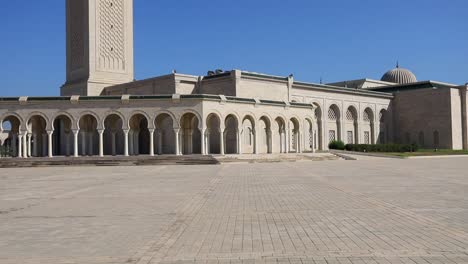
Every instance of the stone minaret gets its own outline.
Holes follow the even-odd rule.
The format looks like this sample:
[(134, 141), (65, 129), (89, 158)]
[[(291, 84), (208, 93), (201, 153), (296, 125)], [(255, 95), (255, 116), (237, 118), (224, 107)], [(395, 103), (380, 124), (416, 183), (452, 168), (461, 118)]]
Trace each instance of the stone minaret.
[(66, 0), (67, 66), (66, 82), (61, 89), (61, 96), (72, 95), (96, 96), (101, 94), (105, 87), (134, 81), (133, 32), (133, 0)]

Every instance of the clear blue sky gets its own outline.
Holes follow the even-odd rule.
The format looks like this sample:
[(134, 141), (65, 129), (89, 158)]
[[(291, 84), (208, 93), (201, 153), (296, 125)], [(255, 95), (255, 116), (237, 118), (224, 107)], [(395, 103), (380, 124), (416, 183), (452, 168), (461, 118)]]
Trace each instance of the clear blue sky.
[[(312, 0), (243, 0), (229, 1), (181, 0), (177, 1), (135, 0), (135, 64), (136, 78), (140, 79), (169, 73), (173, 69), (183, 73), (201, 75), (212, 69), (220, 68), (228, 70), (233, 68), (285, 76), (293, 73), (298, 81), (319, 82), (321, 75), (326, 82), (368, 77), (378, 79), (399, 60), (402, 67), (411, 69), (421, 81), (429, 79), (461, 84), (468, 82), (468, 1), (464, 0), (339, 0), (316, 1)], [(65, 0), (27, 0), (23, 1), (3, 1), (0, 11), (0, 96), (43, 95), (58, 95), (60, 86), (65, 80)]]

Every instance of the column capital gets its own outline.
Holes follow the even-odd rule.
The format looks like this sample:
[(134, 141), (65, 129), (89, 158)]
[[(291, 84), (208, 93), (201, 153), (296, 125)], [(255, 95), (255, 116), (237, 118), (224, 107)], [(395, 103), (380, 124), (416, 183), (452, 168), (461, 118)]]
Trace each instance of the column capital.
[(100, 134), (104, 133), (105, 129), (97, 129), (98, 133)]
[(148, 131), (151, 133), (153, 133), (157, 130), (153, 128), (149, 128)]
[(80, 129), (72, 129), (73, 134), (78, 134), (80, 131)]
[(45, 132), (49, 135), (53, 134), (54, 130), (48, 130)]

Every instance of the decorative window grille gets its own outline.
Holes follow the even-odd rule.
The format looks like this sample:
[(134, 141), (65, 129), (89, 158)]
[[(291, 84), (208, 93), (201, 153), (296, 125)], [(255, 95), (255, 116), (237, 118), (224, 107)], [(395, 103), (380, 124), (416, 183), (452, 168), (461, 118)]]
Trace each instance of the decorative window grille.
[(363, 116), (363, 120), (366, 122), (370, 122), (371, 120), (369, 112), (366, 110), (365, 112), (364, 110)]
[(330, 130), (329, 133), (329, 142), (335, 141), (336, 139), (336, 131), (334, 130)]
[(354, 121), (355, 119), (355, 117), (353, 113), (349, 108), (346, 113), (346, 119), (349, 121)]
[(347, 143), (349, 144), (353, 144), (354, 142), (353, 131), (347, 131)]
[(370, 144), (370, 133), (369, 131), (365, 131), (364, 134), (364, 143), (366, 144)]
[(337, 121), (337, 115), (336, 111), (332, 108), (330, 108), (328, 112), (328, 116), (329, 120), (335, 121), (336, 119)]

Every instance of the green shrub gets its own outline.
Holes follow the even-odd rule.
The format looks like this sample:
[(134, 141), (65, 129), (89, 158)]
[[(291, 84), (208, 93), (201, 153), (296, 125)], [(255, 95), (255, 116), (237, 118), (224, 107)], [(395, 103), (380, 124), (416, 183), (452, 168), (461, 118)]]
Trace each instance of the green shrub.
[(418, 150), (420, 148), (415, 144), (374, 144), (376, 145), (368, 144), (346, 144), (345, 149), (349, 151), (364, 152), (414, 152)]
[(11, 157), (12, 155), (12, 149), (8, 147), (4, 146), (0, 146), (0, 157)]
[(331, 141), (329, 144), (329, 149), (343, 150), (345, 149), (345, 145), (344, 142), (343, 142), (339, 140), (334, 140), (336, 141)]

